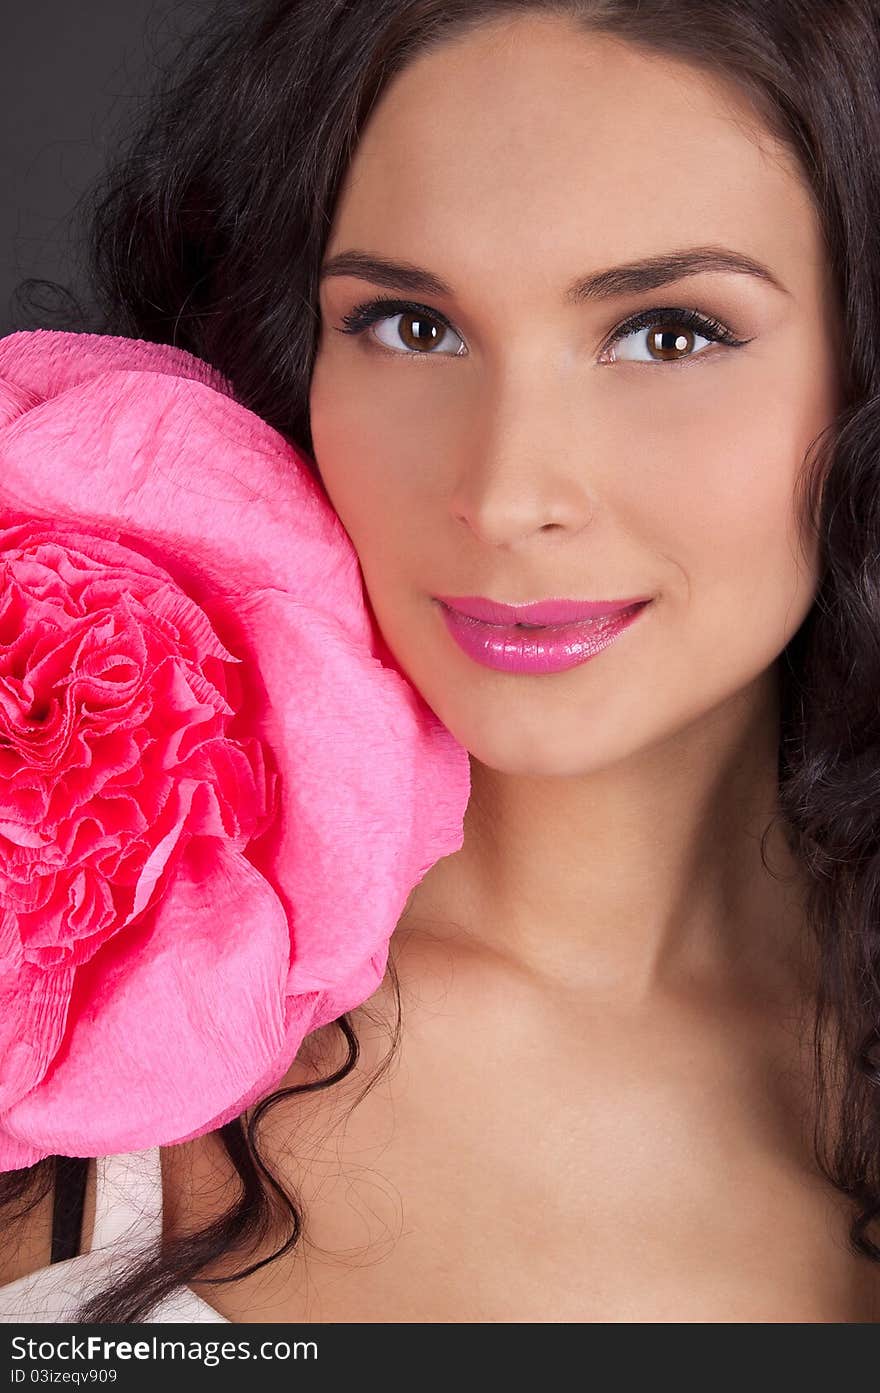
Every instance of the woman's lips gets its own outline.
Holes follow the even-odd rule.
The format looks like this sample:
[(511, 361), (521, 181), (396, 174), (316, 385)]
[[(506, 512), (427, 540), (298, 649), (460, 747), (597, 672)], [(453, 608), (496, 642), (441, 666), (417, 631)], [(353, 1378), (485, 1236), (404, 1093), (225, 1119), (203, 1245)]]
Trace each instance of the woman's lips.
[(463, 652), (483, 666), (500, 671), (537, 674), (563, 671), (587, 661), (615, 641), (649, 605), (651, 601), (640, 601), (616, 612), (581, 621), (528, 628), (518, 623), (501, 625), (475, 619), (441, 602), (439, 607), (448, 631)]
[(556, 627), (567, 624), (608, 617), (648, 601), (651, 596), (637, 596), (626, 599), (589, 601), (585, 600), (554, 599), (511, 605), (480, 596), (441, 596), (434, 597), (442, 604), (464, 616), (492, 625), (540, 627)]

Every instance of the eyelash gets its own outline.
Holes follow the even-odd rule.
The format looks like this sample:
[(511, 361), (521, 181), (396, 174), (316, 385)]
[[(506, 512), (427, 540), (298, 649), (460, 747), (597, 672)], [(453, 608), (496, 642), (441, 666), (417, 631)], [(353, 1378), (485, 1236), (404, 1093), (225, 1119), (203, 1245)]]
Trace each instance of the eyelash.
[[(636, 313), (616, 327), (612, 335), (602, 346), (602, 353), (630, 334), (660, 321), (669, 322), (691, 329), (713, 342), (720, 342), (731, 348), (742, 347), (751, 340), (737, 338), (733, 331), (716, 319), (696, 310), (677, 307), (654, 307)], [(442, 313), (416, 302), (389, 297), (377, 297), (354, 306), (351, 311), (341, 317), (345, 327), (336, 331), (347, 334), (360, 335), (375, 322), (404, 313), (419, 314), (457, 333)], [(379, 343), (378, 350), (395, 357), (451, 357), (457, 355), (389, 349)], [(657, 361), (653, 366), (677, 366), (702, 355), (698, 353), (677, 360)]]

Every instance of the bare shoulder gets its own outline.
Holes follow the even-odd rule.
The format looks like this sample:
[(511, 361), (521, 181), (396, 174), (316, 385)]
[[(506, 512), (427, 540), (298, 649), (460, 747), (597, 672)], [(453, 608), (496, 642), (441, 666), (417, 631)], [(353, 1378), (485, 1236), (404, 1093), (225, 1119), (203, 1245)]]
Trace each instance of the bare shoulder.
[[(50, 1185), (44, 1195), (28, 1208), (30, 1199), (36, 1192), (36, 1188), (9, 1206), (9, 1213), (0, 1213), (0, 1288), (24, 1276), (28, 1276), (50, 1264), (51, 1252), (54, 1187)], [(89, 1167), (84, 1208), (81, 1252), (89, 1250), (94, 1223), (95, 1201), (95, 1165), (92, 1161)]]
[(0, 1244), (0, 1288), (47, 1265), (50, 1261), (51, 1245), (53, 1192), (51, 1185), (46, 1194), (23, 1213), (28, 1203), (28, 1197), (24, 1196), (10, 1205), (0, 1218), (2, 1237)]

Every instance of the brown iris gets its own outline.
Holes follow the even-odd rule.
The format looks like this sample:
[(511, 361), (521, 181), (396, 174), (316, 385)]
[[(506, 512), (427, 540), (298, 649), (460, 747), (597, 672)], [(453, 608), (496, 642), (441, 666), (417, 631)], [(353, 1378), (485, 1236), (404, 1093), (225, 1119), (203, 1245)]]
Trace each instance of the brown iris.
[[(402, 341), (408, 348), (429, 349), (437, 342), (441, 340), (445, 331), (444, 326), (422, 314), (411, 311), (399, 314), (400, 323), (399, 334)], [(414, 331), (410, 335), (409, 328), (410, 324), (414, 326)]]
[(693, 330), (679, 328), (653, 328), (648, 331), (649, 351), (653, 357), (660, 361), (673, 361), (680, 356), (685, 356), (693, 348), (695, 335)]

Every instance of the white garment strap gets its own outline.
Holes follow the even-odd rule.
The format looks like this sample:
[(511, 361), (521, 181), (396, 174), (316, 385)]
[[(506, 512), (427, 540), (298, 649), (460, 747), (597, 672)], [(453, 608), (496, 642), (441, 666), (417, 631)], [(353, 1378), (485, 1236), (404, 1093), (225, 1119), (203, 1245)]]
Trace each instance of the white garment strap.
[(96, 1212), (91, 1251), (119, 1246), (140, 1248), (159, 1241), (161, 1237), (163, 1200), (160, 1149), (156, 1147), (148, 1150), (96, 1158)]

